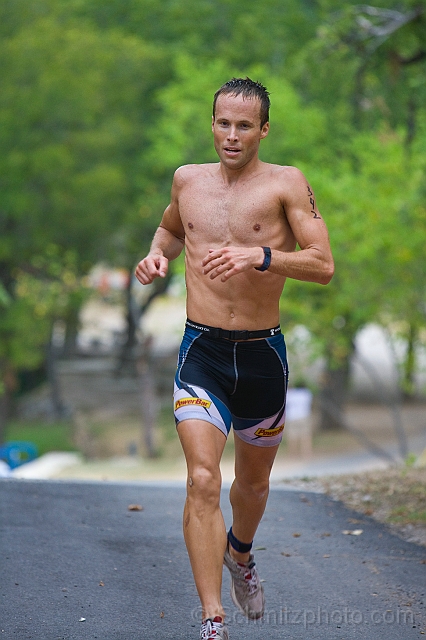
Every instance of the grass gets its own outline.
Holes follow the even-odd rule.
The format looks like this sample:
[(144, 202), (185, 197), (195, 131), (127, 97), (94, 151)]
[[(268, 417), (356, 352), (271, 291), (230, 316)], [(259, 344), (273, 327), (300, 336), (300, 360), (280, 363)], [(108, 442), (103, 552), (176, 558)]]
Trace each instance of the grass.
[(412, 468), (402, 467), (351, 475), (322, 479), (322, 483), (329, 494), (359, 512), (385, 523), (403, 525), (417, 525), (422, 526), (426, 525), (426, 468)]
[(5, 441), (25, 441), (34, 443), (37, 447), (40, 456), (50, 451), (76, 451), (76, 448), (72, 441), (72, 424), (67, 421), (50, 422), (38, 421), (31, 422), (27, 421), (12, 421), (7, 425)]
[(420, 511), (416, 509), (410, 509), (406, 507), (398, 507), (390, 511), (389, 518), (389, 522), (394, 522), (398, 524), (422, 524), (426, 525), (426, 510)]

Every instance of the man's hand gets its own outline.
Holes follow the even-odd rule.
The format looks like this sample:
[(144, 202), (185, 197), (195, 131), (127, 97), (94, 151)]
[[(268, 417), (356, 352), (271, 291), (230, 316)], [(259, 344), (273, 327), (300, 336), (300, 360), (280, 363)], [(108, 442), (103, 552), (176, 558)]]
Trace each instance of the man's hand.
[(138, 263), (135, 272), (135, 274), (138, 280), (144, 285), (152, 283), (155, 278), (160, 277), (164, 278), (166, 276), (168, 269), (168, 259), (162, 255), (155, 253), (157, 254), (150, 254)]
[(262, 265), (264, 258), (264, 253), (262, 247), (237, 247), (227, 246), (220, 249), (211, 249), (206, 257), (202, 262), (203, 270), (203, 274), (208, 274), (212, 280), (221, 275), (221, 281), (224, 282), (235, 275)]

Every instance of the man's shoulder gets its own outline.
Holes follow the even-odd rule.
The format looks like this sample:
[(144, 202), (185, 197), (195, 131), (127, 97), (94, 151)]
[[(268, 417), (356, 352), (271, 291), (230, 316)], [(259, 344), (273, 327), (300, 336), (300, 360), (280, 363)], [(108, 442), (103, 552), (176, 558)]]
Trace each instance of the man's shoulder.
[(267, 181), (271, 189), (273, 189), (274, 193), (278, 193), (279, 197), (286, 200), (295, 196), (305, 190), (308, 183), (306, 178), (300, 169), (294, 166), (286, 165), (268, 164), (270, 165), (266, 165), (269, 175)]
[(206, 164), (189, 164), (180, 166), (175, 172), (174, 176), (174, 180), (178, 185), (182, 185), (190, 181), (196, 180), (204, 176), (207, 174), (211, 174), (214, 169), (214, 167), (218, 167), (218, 163), (210, 163)]
[(292, 181), (305, 180), (305, 177), (301, 170), (294, 166), (288, 165), (284, 165), (272, 164), (264, 163), (270, 172), (272, 177), (279, 179), (290, 180)]

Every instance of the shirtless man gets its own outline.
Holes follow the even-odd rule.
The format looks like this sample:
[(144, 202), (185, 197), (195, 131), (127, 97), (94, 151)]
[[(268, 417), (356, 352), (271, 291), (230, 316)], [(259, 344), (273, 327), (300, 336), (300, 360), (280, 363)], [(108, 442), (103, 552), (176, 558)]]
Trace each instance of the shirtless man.
[[(263, 163), (258, 156), (260, 141), (269, 134), (269, 94), (261, 84), (245, 79), (234, 78), (219, 89), (214, 98), (212, 128), (219, 163), (181, 166), (175, 173), (170, 203), (155, 234), (148, 256), (137, 265), (136, 276), (143, 285), (166, 275), (169, 261), (175, 259), (185, 246), (187, 301), (187, 320), (175, 381), (174, 407), (178, 433), (188, 466), (187, 495), (183, 520), (184, 536), (202, 609), (201, 640), (229, 640), (221, 599), (222, 567), (224, 562), (231, 573), (231, 594), (234, 604), (249, 618), (256, 619), (264, 614), (264, 595), (251, 551), (252, 542), (266, 505), (270, 473), (282, 435), (288, 374), (284, 340), (279, 327), (279, 300), (287, 277), (324, 284), (331, 280), (334, 268), (326, 226), (318, 211), (312, 190), (302, 173), (297, 168)], [(221, 485), (220, 460), (231, 424), (235, 434), (235, 479), (229, 492), (234, 520), (227, 536), (219, 503)]]

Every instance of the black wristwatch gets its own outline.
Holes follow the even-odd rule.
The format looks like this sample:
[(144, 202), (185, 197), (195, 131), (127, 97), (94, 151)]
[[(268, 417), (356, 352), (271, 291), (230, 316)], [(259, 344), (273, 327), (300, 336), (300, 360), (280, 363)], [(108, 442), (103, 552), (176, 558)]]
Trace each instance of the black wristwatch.
[(262, 248), (264, 252), (264, 260), (261, 266), (259, 267), (255, 267), (255, 269), (260, 271), (264, 271), (268, 269), (271, 263), (271, 248), (269, 247), (262, 247)]

